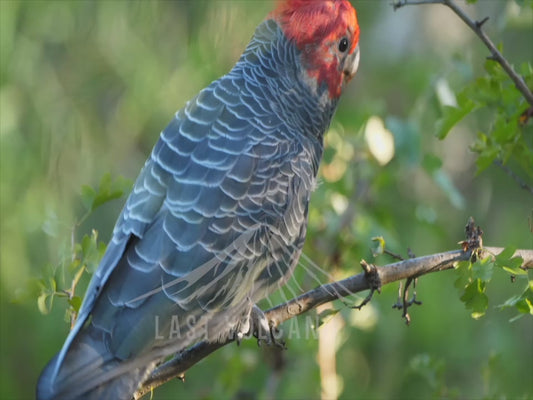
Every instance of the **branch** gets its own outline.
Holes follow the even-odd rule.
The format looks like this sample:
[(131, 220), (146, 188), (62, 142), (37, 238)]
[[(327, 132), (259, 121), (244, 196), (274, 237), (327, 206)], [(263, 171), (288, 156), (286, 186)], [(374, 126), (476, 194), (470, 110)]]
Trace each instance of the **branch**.
[(512, 170), (507, 166), (503, 164), (502, 160), (496, 159), (493, 163), (499, 167), (510, 177), (519, 185), (519, 187), (533, 194), (533, 187), (529, 185), (523, 180)]
[(511, 65), (503, 56), (490, 39), (482, 29), (482, 25), (489, 19), (487, 17), (480, 21), (474, 21), (452, 0), (400, 0), (393, 3), (393, 9), (395, 10), (408, 5), (435, 4), (440, 4), (445, 5), (454, 11), (476, 34), (483, 42), (490, 51), (491, 53), (490, 59), (498, 62), (507, 74), (513, 81), (516, 87), (522, 94), (528, 103), (533, 106), (533, 94), (526, 84), (521, 76), (515, 71)]
[[(368, 289), (372, 289), (372, 283), (367, 280), (366, 272), (336, 282), (325, 284), (303, 294), (296, 298), (275, 307), (265, 312), (265, 316), (273, 328), (288, 320), (313, 309), (322, 304), (343, 298)], [(375, 268), (382, 285), (405, 279), (413, 279), (428, 273), (451, 269), (457, 262), (471, 260), (473, 249), (465, 251), (461, 250), (450, 251), (406, 260)], [(178, 354), (170, 360), (156, 368), (152, 374), (135, 394), (136, 399), (168, 381), (175, 378), (183, 379), (185, 371), (218, 349), (235, 340), (229, 337), (226, 341), (218, 343), (201, 342)], [(513, 256), (520, 256), (523, 260), (522, 268), (533, 268), (533, 250), (517, 250)], [(481, 258), (491, 255), (495, 256), (502, 252), (504, 248), (494, 247), (485, 247), (480, 249), (475, 249), (477, 256)]]

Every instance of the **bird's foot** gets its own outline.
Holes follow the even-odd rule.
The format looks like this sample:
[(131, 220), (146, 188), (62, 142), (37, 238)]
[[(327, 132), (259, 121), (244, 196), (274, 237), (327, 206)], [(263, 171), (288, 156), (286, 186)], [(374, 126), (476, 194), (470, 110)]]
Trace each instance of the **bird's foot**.
[(238, 344), (244, 339), (250, 338), (253, 336), (257, 338), (257, 342), (260, 347), (262, 344), (271, 345), (275, 345), (281, 348), (285, 348), (285, 343), (281, 337), (281, 334), (273, 322), (268, 320), (262, 310), (254, 304), (249, 315), (245, 319), (237, 328), (234, 337)]
[(261, 309), (254, 304), (250, 314), (253, 335), (257, 338), (257, 342), (260, 347), (262, 344), (273, 345), (282, 348), (286, 348), (285, 343), (282, 338), (281, 331), (274, 325), (273, 321), (269, 321)]

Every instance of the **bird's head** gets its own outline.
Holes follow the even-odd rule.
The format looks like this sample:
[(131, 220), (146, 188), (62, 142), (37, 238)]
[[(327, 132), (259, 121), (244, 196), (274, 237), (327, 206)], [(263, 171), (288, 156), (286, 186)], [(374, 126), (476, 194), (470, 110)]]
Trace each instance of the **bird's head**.
[(323, 84), (327, 85), (330, 98), (337, 98), (341, 95), (343, 87), (355, 74), (358, 67), (360, 54), (358, 45), (360, 32), (355, 9), (347, 0), (282, 0), (269, 17), (278, 22), (286, 37), (296, 45), (301, 55), (301, 61), (310, 84), (319, 87)]

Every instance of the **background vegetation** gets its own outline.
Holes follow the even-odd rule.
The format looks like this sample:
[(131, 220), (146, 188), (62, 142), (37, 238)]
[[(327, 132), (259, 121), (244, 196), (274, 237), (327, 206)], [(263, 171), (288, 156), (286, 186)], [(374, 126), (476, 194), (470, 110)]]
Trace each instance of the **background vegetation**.
[[(0, 205), (1, 307), (0, 398), (32, 398), (39, 371), (61, 346), (69, 329), (66, 297), (41, 295), (70, 286), (72, 276), (82, 265), (92, 271), (122, 206), (123, 198), (94, 209), (92, 187), (97, 188), (106, 172), (134, 180), (163, 127), (192, 95), (231, 68), (259, 23), (274, 5), (269, 1), (166, 1), (162, 2), (18, 1), (0, 1)], [(384, 236), (389, 250), (406, 255), (408, 246), (417, 256), (456, 248), (470, 214), (485, 231), (485, 244), (533, 249), (532, 217), (533, 197), (492, 161), (500, 158), (527, 183), (532, 186), (533, 122), (497, 130), (498, 112), (504, 121), (515, 121), (527, 105), (492, 64), (484, 62), (488, 52), (470, 30), (448, 10), (440, 6), (409, 7), (393, 12), (389, 1), (354, 1), (360, 19), (362, 60), (359, 72), (343, 97), (329, 134), (319, 189), (313, 195), (309, 234), (304, 253), (331, 276), (320, 275), (321, 282), (359, 273), (359, 259), (372, 260), (373, 236)], [(411, 310), (412, 324), (408, 328), (392, 305), (396, 300), (398, 286), (389, 286), (360, 312), (334, 303), (339, 312), (317, 331), (321, 337), (305, 339), (306, 317), (300, 318), (286, 352), (257, 349), (255, 342), (226, 347), (189, 371), (185, 383), (173, 381), (156, 390), (155, 398), (318, 398), (321, 394), (346, 398), (415, 398), (442, 397), (479, 398), (531, 398), (533, 394), (533, 324), (531, 316), (513, 320), (517, 310), (497, 308), (506, 298), (523, 290), (524, 278), (512, 283), (505, 274), (497, 271), (488, 290), (489, 308), (484, 318), (473, 320), (454, 286), (457, 275), (450, 271), (421, 278), (416, 290), (424, 305)], [(530, 76), (533, 57), (533, 9), (530, 2), (481, 1), (474, 5), (461, 4), (473, 18), (491, 17), (484, 27), (518, 71)], [(478, 105), (441, 141), (437, 136), (454, 102), (461, 108), (465, 97)], [(394, 157), (389, 161), (379, 158), (371, 143), (379, 130), (383, 142), (393, 139)], [(296, 277), (305, 290), (316, 285), (309, 262), (304, 262)], [(129, 184), (114, 178), (107, 197), (117, 197)], [(82, 296), (91, 272), (83, 272), (76, 294)], [(391, 259), (380, 255), (375, 262), (385, 264)]]

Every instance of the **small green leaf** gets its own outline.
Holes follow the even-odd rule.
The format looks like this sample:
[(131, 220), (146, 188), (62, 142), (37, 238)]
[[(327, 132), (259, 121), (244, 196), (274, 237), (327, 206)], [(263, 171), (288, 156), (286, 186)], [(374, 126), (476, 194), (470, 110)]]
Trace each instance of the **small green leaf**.
[(39, 310), (42, 314), (47, 315), (51, 310), (53, 302), (53, 299), (54, 295), (49, 293), (43, 293), (38, 297), (37, 301)]
[(436, 136), (440, 139), (444, 139), (452, 128), (472, 110), (470, 109), (460, 109), (455, 107), (449, 106), (444, 106), (443, 111), (443, 117), (436, 122)]
[(465, 289), (464, 293), (460, 298), (465, 304), (466, 308), (472, 311), (471, 316), (475, 319), (477, 319), (484, 315), (488, 306), (488, 298), (485, 293), (485, 284), (480, 279), (476, 279), (469, 284)]
[(77, 296), (75, 296), (67, 301), (69, 302), (69, 303), (75, 311), (77, 313), (78, 313), (81, 306), (82, 301), (81, 297)]
[(125, 192), (131, 188), (131, 182), (124, 178), (119, 176), (115, 181), (113, 181), (110, 173), (105, 173), (101, 179), (99, 187), (94, 199), (91, 210), (92, 211), (104, 204), (112, 200), (119, 198), (123, 196)]
[(492, 276), (494, 264), (492, 261), (492, 256), (488, 256), (481, 260), (476, 261), (472, 266), (472, 275), (474, 279), (479, 279), (484, 282), (489, 282)]
[(506, 120), (506, 116), (500, 114), (496, 120), (494, 127), (492, 131), (492, 135), (497, 143), (504, 144), (508, 142), (513, 140), (516, 136), (518, 127), (518, 120), (516, 119)]
[(484, 133), (480, 132), (478, 132), (476, 141), (470, 146), (470, 149), (474, 152), (480, 153), (486, 149), (488, 145), (489, 139)]
[(524, 314), (528, 314), (533, 315), (533, 281), (529, 281), (528, 285), (524, 291), (519, 295), (512, 296), (503, 303), (497, 306), (502, 309), (505, 308), (516, 308), (519, 313)]
[(81, 248), (82, 256), (85, 257), (89, 254), (93, 245), (95, 235), (95, 231), (93, 229), (91, 236), (87, 235), (87, 234), (83, 236), (81, 243)]
[(377, 236), (379, 237), (373, 237), (371, 240), (375, 242), (377, 242), (376, 245), (377, 246), (373, 249), (372, 250), (373, 256), (376, 257), (384, 253), (385, 246), (386, 244), (385, 239), (381, 236)]
[(501, 88), (499, 84), (489, 77), (480, 77), (474, 81), (471, 85), (466, 87), (464, 90), (464, 94), (471, 100), (479, 104), (485, 105), (487, 103), (493, 103), (495, 98), (498, 98), (501, 90)]
[[(68, 270), (71, 271), (77, 270), (81, 263), (81, 260), (77, 257), (73, 259), (68, 266)], [(79, 251), (75, 253), (78, 254), (79, 254)]]
[[(483, 66), (488, 74), (488, 79), (494, 84), (501, 90), (501, 84), (509, 81), (509, 77), (502, 67), (500, 63), (490, 58), (488, 58)], [(503, 44), (501, 41), (497, 46), (499, 51), (503, 53)]]
[(91, 187), (87, 185), (83, 185), (81, 189), (81, 199), (84, 206), (87, 211), (91, 211), (93, 208), (94, 201), (96, 196), (96, 191)]
[(497, 255), (495, 257), (495, 262), (498, 267), (501, 264), (503, 264), (513, 256), (516, 250), (516, 246), (509, 246), (505, 248), (504, 249), (504, 250)]
[(470, 268), (471, 270), (471, 263), (468, 261), (461, 261), (456, 264), (455, 268), (458, 276), (454, 283), (454, 286), (461, 291), (470, 283), (471, 279)]
[(458, 94), (457, 99), (458, 103), (458, 107), (448, 106), (443, 106), (443, 115), (441, 119), (436, 122), (436, 136), (440, 139), (444, 139), (452, 128), (467, 115), (473, 111), (477, 107), (476, 103), (469, 99), (464, 91), (463, 92)]
[(523, 259), (520, 257), (512, 257), (516, 251), (515, 247), (510, 246), (505, 248), (502, 252), (495, 257), (495, 266), (504, 270), (512, 275), (527, 275), (527, 271), (523, 270), (521, 267), (523, 263)]
[[(533, 76), (533, 65), (527, 62), (523, 62), (520, 67), (521, 75), (526, 79)], [(531, 3), (533, 6), (533, 1)]]
[(81, 265), (85, 266), (90, 273), (94, 272), (98, 266), (99, 263), (105, 251), (106, 247), (104, 243), (98, 241), (98, 234), (96, 230), (92, 230), (91, 235), (84, 235), (81, 242)]
[(56, 280), (52, 277), (50, 277), (49, 280), (49, 285), (51, 292), (56, 292), (57, 290), (57, 285)]
[(516, 303), (516, 307), (519, 312), (523, 314), (529, 314), (533, 315), (533, 304), (530, 299), (525, 298), (520, 300), (520, 301)]
[(489, 167), (497, 158), (500, 150), (496, 147), (487, 147), (479, 156), (476, 161), (477, 170), (476, 173), (477, 175)]
[(42, 293), (38, 298), (37, 300), (38, 306), (39, 311), (43, 314), (45, 315), (49, 313), (49, 311), (46, 305), (46, 299), (48, 295), (46, 293)]
[(523, 270), (525, 269), (520, 268), (523, 262), (522, 258), (518, 257), (517, 257), (509, 261), (511, 262), (507, 265), (502, 267), (505, 271), (512, 275), (527, 275), (527, 271)]

